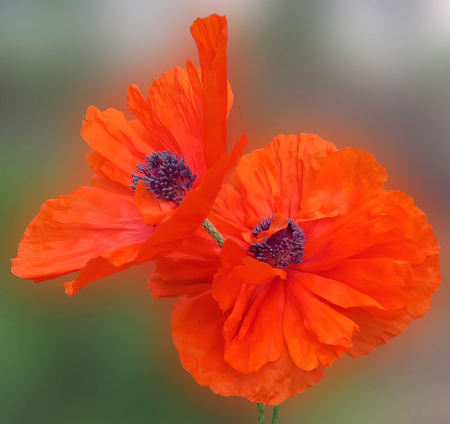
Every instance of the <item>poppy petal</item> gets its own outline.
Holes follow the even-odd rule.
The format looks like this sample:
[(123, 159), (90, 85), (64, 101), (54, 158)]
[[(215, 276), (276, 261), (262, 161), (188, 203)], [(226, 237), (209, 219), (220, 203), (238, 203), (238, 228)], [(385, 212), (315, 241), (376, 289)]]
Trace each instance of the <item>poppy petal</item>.
[(18, 257), (13, 260), (13, 273), (23, 278), (41, 281), (63, 275), (83, 268), (93, 258), (108, 255), (115, 251), (133, 244), (143, 242), (156, 231), (146, 225), (134, 203), (132, 196), (112, 192), (93, 187), (82, 187), (69, 195), (63, 196), (55, 200), (46, 201), (38, 214), (29, 225), (19, 246)]
[(243, 223), (244, 221), (245, 209), (241, 194), (231, 184), (225, 184), (222, 188), (213, 206), (213, 208), (208, 219), (210, 219), (219, 232), (227, 239), (232, 239), (242, 243), (243, 239), (242, 234), (248, 231), (248, 229)]
[(439, 267), (439, 258), (436, 251), (419, 264), (412, 266), (412, 289), (409, 293), (406, 305), (401, 309), (382, 314), (370, 308), (352, 308), (341, 312), (357, 323), (361, 331), (360, 333), (355, 333), (353, 337), (353, 347), (349, 350), (349, 354), (354, 357), (359, 357), (369, 353), (376, 347), (387, 342), (393, 337), (401, 333), (413, 319), (419, 318), (425, 315), (428, 311), (430, 307), (432, 294), (438, 289), (441, 281), (441, 277)]
[(368, 259), (349, 259), (344, 261), (334, 268), (330, 270), (320, 273), (321, 276), (339, 281), (361, 293), (365, 294), (380, 303), (382, 307), (388, 310), (392, 310), (399, 309), (405, 306), (411, 290), (412, 269), (409, 263), (404, 261), (398, 261), (386, 258), (372, 258)]
[[(113, 181), (120, 183), (127, 187), (131, 186), (131, 174), (136, 172), (136, 167), (139, 162), (145, 162), (145, 156), (152, 153), (152, 149), (143, 141), (130, 125), (124, 115), (120, 112), (113, 109), (109, 109), (103, 112), (94, 107), (89, 107), (81, 131), (82, 136), (92, 149), (93, 149), (99, 154), (88, 157), (88, 162), (94, 171), (101, 170), (106, 167), (104, 174), (109, 176), (112, 172), (111, 163), (117, 170), (113, 173), (114, 177)], [(99, 161), (99, 155), (108, 161), (103, 162)], [(119, 176), (117, 173), (124, 174)]]
[(263, 150), (257, 150), (243, 157), (240, 161), (236, 169), (234, 176), (237, 183), (237, 187), (241, 193), (246, 208), (246, 212), (251, 218), (255, 218), (261, 220), (271, 216), (276, 212), (276, 203), (274, 194), (280, 191), (277, 179), (275, 178), (276, 168), (274, 163), (269, 155)]
[[(257, 310), (251, 320), (247, 325), (248, 329), (234, 338), (226, 348), (224, 354), (224, 360), (230, 364), (236, 370), (243, 373), (253, 373), (259, 370), (262, 366), (268, 362), (275, 361), (280, 358), (284, 341), (282, 331), (282, 322), (284, 302), (284, 288), (281, 280), (277, 279), (265, 288), (263, 292), (259, 294), (258, 299), (262, 299), (257, 307)], [(246, 323), (244, 318), (243, 326)], [(256, 300), (253, 306), (256, 306)]]
[(338, 209), (340, 214), (345, 215), (357, 209), (373, 199), (381, 191), (387, 176), (386, 171), (375, 161), (375, 157), (370, 153), (352, 148), (347, 148), (332, 153), (327, 159), (318, 173), (309, 193), (309, 197), (319, 198), (326, 206), (330, 201)]
[(130, 85), (128, 93), (128, 106), (131, 112), (136, 115), (141, 124), (149, 131), (151, 137), (163, 145), (162, 150), (168, 150), (172, 153), (176, 152), (179, 155), (183, 155), (186, 162), (200, 180), (206, 170), (204, 159), (203, 125), (202, 106), (197, 100), (196, 96), (191, 84), (187, 69), (176, 67), (166, 72), (159, 78), (155, 80), (149, 89), (147, 98), (143, 97), (136, 85)]
[(226, 17), (212, 15), (204, 19), (199, 18), (191, 25), (191, 33), (197, 45), (200, 61), (203, 86), (203, 97), (204, 105), (203, 112), (205, 157), (207, 169), (215, 165), (226, 152), (227, 143), (226, 122), (228, 102), (227, 95), (228, 90), (227, 81), (227, 72), (226, 49), (228, 37), (228, 30)]
[(330, 366), (334, 359), (341, 357), (348, 349), (338, 345), (325, 344), (318, 341), (317, 336), (307, 329), (304, 325), (301, 306), (297, 306), (299, 302), (290, 299), (289, 295), (286, 295), (285, 304), (283, 314), (283, 335), (289, 350), (290, 355), (297, 366), (302, 369), (306, 370), (310, 370), (314, 369), (321, 364), (324, 366)]
[(427, 223), (425, 214), (414, 205), (413, 199), (402, 193), (393, 191), (388, 192), (392, 202), (397, 206), (396, 212), (399, 216), (397, 220), (397, 224), (393, 229), (393, 235), (389, 234), (389, 237), (361, 252), (352, 258), (389, 258), (403, 261), (407, 261), (412, 265), (421, 264), (429, 255), (435, 255), (439, 252), (439, 247), (434, 236), (431, 225)]
[(131, 195), (130, 189), (112, 181), (108, 178), (105, 177), (101, 174), (95, 174), (92, 178), (92, 186), (103, 190), (108, 191), (125, 194), (127, 195)]
[(363, 306), (372, 306), (382, 309), (384, 308), (375, 300), (369, 296), (360, 292), (341, 282), (320, 276), (316, 274), (298, 273), (290, 270), (289, 275), (294, 277), (298, 281), (306, 288), (316, 295), (334, 304), (345, 308)]
[(319, 341), (324, 344), (337, 345), (347, 348), (352, 347), (352, 337), (355, 330), (357, 330), (357, 325), (345, 316), (337, 312), (333, 308), (317, 299), (311, 292), (302, 287), (301, 282), (293, 279), (287, 279), (285, 285), (286, 291), (292, 302), (297, 302), (298, 307), (301, 308), (304, 319), (304, 326), (311, 332), (316, 335)]
[(239, 246), (237, 243), (232, 240), (225, 240), (224, 245), (220, 252), (220, 258), (222, 266), (214, 276), (213, 283), (212, 296), (218, 302), (221, 309), (225, 311), (231, 307), (235, 302), (241, 290), (242, 285), (242, 281), (232, 276), (233, 269), (237, 266), (241, 265), (244, 258), (248, 257), (247, 251)]
[(251, 374), (240, 373), (223, 360), (223, 352), (226, 345), (221, 331), (228, 314), (223, 314), (216, 301), (212, 298), (209, 292), (191, 299), (183, 298), (176, 304), (172, 314), (172, 332), (175, 345), (179, 353), (184, 368), (192, 374), (198, 384), (210, 386), (214, 392), (225, 396), (241, 396), (246, 397), (252, 402), (259, 402), (269, 405), (277, 405), (287, 398), (302, 392), (324, 378), (323, 368), (320, 364), (316, 369), (309, 371), (302, 370), (295, 365), (290, 356), (284, 344), (279, 359), (264, 365), (256, 372)]
[(154, 299), (178, 297), (184, 295), (191, 297), (197, 296), (207, 291), (211, 290), (211, 282), (206, 280), (193, 280), (169, 281), (161, 278), (160, 274), (154, 271), (148, 283), (148, 286)]
[(221, 250), (220, 246), (217, 243), (205, 229), (201, 225), (194, 234), (183, 241), (177, 248), (175, 252), (169, 254), (164, 258), (169, 258), (188, 257), (192, 259), (196, 259), (200, 262), (206, 259), (209, 260), (213, 259), (217, 261), (217, 270), (220, 266), (220, 262), (219, 257)]
[(220, 266), (219, 258), (206, 258), (202, 260), (198, 260), (197, 258), (183, 257), (173, 258), (175, 257), (164, 257), (158, 260), (156, 268), (157, 272), (161, 275), (161, 277), (168, 281), (173, 281), (185, 279), (192, 280), (211, 278), (217, 271)]
[(375, 317), (367, 311), (360, 308), (351, 308), (342, 312), (358, 325), (361, 331), (354, 334), (353, 341), (353, 346), (348, 353), (355, 358), (360, 357), (371, 352), (376, 347), (386, 343), (394, 337), (404, 331), (412, 318), (407, 319), (399, 313), (396, 320), (390, 319), (383, 319)]
[(277, 173), (280, 189), (280, 193), (284, 203), (287, 218), (294, 218), (298, 211), (300, 203), (306, 198), (313, 183), (317, 175), (323, 164), (330, 154), (336, 150), (335, 146), (331, 143), (325, 141), (315, 134), (302, 134), (298, 135), (280, 135), (273, 139), (264, 149), (269, 155), (277, 166)]
[[(220, 267), (219, 252), (220, 248), (217, 244), (202, 227), (203, 232), (199, 229), (193, 236), (188, 238), (178, 247), (176, 251), (170, 253), (163, 258), (156, 261), (155, 269), (151, 278), (148, 284), (154, 298), (181, 296), (185, 294), (196, 295), (211, 289), (212, 278)], [(209, 287), (204, 290), (205, 285)], [(199, 287), (203, 291), (198, 291)]]
[(159, 224), (165, 219), (169, 219), (171, 215), (175, 210), (177, 206), (175, 202), (159, 199), (145, 187), (144, 181), (139, 181), (136, 187), (134, 195), (134, 201), (147, 225), (150, 226), (155, 226)]
[(350, 257), (358, 255), (367, 249), (381, 243), (387, 243), (404, 238), (406, 234), (404, 230), (409, 231), (414, 227), (408, 209), (401, 194), (389, 191), (383, 192), (373, 200), (346, 216), (339, 216), (325, 220), (314, 221), (308, 226), (303, 226), (308, 241), (305, 244), (305, 254), (303, 264), (292, 267), (305, 272), (318, 272), (333, 268), (342, 261)]
[(131, 174), (127, 175), (120, 169), (99, 153), (95, 151), (86, 154), (86, 159), (90, 168), (98, 175), (103, 177), (107, 179), (113, 183), (120, 185), (128, 194), (132, 195), (131, 186), (132, 178)]
[(124, 271), (130, 267), (131, 263), (124, 263), (118, 266), (113, 265), (107, 258), (101, 257), (97, 257), (87, 262), (85, 266), (81, 269), (78, 277), (74, 281), (62, 283), (65, 287), (65, 294), (71, 296), (78, 292), (83, 286), (91, 282), (102, 279), (110, 275)]
[[(238, 332), (241, 325), (241, 322), (248, 307), (250, 301), (262, 291), (260, 285), (259, 287), (254, 285), (250, 286), (245, 284), (242, 284), (230, 315), (228, 317), (224, 324), (223, 333), (227, 348)], [(265, 296), (257, 298), (258, 303), (257, 307), (259, 307), (262, 300), (264, 300)], [(252, 307), (256, 305), (253, 303)]]
[(311, 134), (301, 134), (297, 136), (291, 135), (280, 135), (275, 138), (263, 149), (256, 150), (242, 158), (235, 172), (230, 181), (242, 194), (248, 216), (259, 220), (269, 217), (279, 209), (276, 205), (278, 195), (282, 202), (287, 217), (292, 219), (296, 217), (301, 201), (307, 198), (310, 189), (319, 171), (326, 160), (336, 149), (332, 143), (325, 142), (318, 136)]
[(274, 278), (279, 277), (282, 279), (286, 279), (286, 272), (282, 269), (274, 268), (268, 264), (255, 259), (253, 258), (247, 257), (242, 260), (244, 265), (235, 267), (232, 272), (232, 277), (237, 279), (248, 285), (265, 285), (270, 283)]

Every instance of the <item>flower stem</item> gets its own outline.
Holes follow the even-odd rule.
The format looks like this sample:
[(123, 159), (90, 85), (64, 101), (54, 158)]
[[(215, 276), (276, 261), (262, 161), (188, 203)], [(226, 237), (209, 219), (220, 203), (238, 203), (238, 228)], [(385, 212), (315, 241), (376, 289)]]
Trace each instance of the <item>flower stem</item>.
[(259, 424), (266, 424), (265, 415), (265, 405), (261, 403), (257, 403), (258, 416), (258, 420)]
[(205, 228), (205, 229), (217, 243), (221, 248), (223, 248), (225, 239), (224, 238), (211, 222), (207, 219), (205, 219), (202, 223), (203, 228)]
[(272, 420), (271, 424), (278, 424), (278, 420), (280, 412), (280, 405), (277, 405), (273, 407)]

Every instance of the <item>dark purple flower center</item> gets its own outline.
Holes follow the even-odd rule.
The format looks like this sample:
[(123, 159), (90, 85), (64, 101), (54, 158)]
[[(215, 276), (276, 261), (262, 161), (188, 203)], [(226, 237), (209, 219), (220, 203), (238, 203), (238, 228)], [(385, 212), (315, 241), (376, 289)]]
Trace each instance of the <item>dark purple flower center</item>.
[[(301, 264), (304, 253), (304, 248), (305, 236), (302, 229), (291, 219), (287, 219), (288, 224), (286, 228), (280, 230), (273, 234), (269, 238), (264, 237), (263, 241), (252, 243), (247, 252), (253, 254), (254, 258), (260, 261), (265, 262), (276, 268), (285, 268), (292, 264)], [(268, 230), (273, 216), (262, 220), (252, 231), (255, 238), (261, 233)]]
[(192, 173), (190, 169), (185, 163), (182, 154), (178, 160), (176, 152), (172, 154), (168, 151), (156, 152), (151, 155), (146, 155), (146, 164), (138, 163), (137, 170), (142, 176), (136, 174), (132, 174), (132, 183), (131, 187), (134, 192), (139, 181), (143, 181), (147, 189), (154, 193), (156, 198), (173, 201), (179, 204), (185, 197), (187, 193), (192, 187), (197, 175)]

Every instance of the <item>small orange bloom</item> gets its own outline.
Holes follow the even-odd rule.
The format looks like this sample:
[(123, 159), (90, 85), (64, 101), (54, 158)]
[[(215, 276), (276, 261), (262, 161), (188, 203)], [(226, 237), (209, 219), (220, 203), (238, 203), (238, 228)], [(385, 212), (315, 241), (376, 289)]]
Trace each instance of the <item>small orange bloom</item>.
[(20, 277), (38, 282), (79, 270), (80, 274), (76, 280), (65, 284), (67, 294), (72, 295), (85, 284), (144, 262), (162, 257), (191, 235), (207, 216), (221, 187), (223, 178), (241, 154), (247, 142), (245, 134), (236, 144), (230, 154), (226, 153), (226, 119), (232, 105), (232, 95), (227, 80), (226, 46), (227, 42), (227, 23), (225, 17), (213, 15), (205, 19), (197, 19), (191, 27), (191, 33), (197, 44), (202, 69), (196, 69), (189, 60), (186, 69), (175, 68), (165, 73), (150, 87), (145, 99), (134, 84), (129, 87), (128, 108), (138, 119), (129, 122), (122, 113), (112, 109), (102, 112), (93, 107), (89, 108), (80, 134), (95, 151), (87, 155), (88, 164), (95, 172), (91, 187), (82, 187), (69, 195), (45, 202), (39, 213), (29, 225), (19, 246), (18, 257), (13, 260), (12, 272)]
[(301, 392), (324, 377), (323, 369), (346, 352), (355, 358), (364, 355), (403, 331), (411, 320), (422, 316), (429, 310), (432, 294), (439, 286), (438, 246), (423, 212), (414, 206), (412, 199), (401, 192), (383, 190), (386, 172), (369, 153), (351, 148), (337, 151), (333, 145), (314, 135), (278, 136), (266, 147), (243, 157), (230, 180), (220, 192), (209, 218), (226, 240), (222, 251), (202, 228), (167, 257), (158, 261), (149, 285), (155, 298), (185, 295), (175, 306), (172, 317), (173, 337), (183, 365), (200, 384), (208, 385), (218, 394), (243, 396), (254, 402), (277, 405), (288, 397)]

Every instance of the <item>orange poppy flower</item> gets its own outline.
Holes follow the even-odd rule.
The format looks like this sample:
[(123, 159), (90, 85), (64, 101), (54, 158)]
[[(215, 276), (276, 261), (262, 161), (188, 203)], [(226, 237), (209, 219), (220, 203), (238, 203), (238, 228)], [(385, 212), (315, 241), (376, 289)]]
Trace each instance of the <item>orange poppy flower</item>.
[(133, 265), (162, 257), (191, 235), (207, 216), (222, 185), (222, 180), (242, 153), (247, 141), (244, 134), (230, 154), (226, 153), (226, 119), (232, 105), (232, 95), (228, 85), (226, 56), (227, 32), (227, 18), (213, 15), (205, 19), (196, 19), (191, 28), (191, 33), (197, 44), (202, 69), (196, 69), (189, 60), (186, 69), (175, 68), (163, 74), (149, 89), (147, 98), (143, 97), (135, 85), (129, 87), (128, 108), (138, 119), (129, 122), (122, 113), (112, 109), (102, 112), (93, 107), (89, 108), (81, 132), (82, 136), (95, 151), (87, 155), (87, 161), (96, 174), (93, 178), (91, 187), (82, 187), (69, 195), (47, 201), (29, 225), (19, 246), (18, 257), (13, 260), (12, 272), (20, 277), (38, 282), (80, 270), (77, 280), (65, 284), (67, 294), (72, 295), (85, 284), (123, 270)]
[(254, 402), (276, 405), (288, 397), (301, 392), (324, 377), (323, 369), (346, 352), (355, 358), (364, 355), (403, 331), (411, 320), (422, 316), (429, 310), (432, 294), (439, 286), (438, 246), (423, 212), (414, 206), (412, 199), (403, 193), (383, 190), (386, 172), (369, 153), (351, 148), (337, 151), (333, 144), (324, 141), (317, 136), (302, 134), (298, 136), (278, 136), (269, 145), (242, 158), (230, 180), (221, 190), (209, 218), (226, 240), (222, 251), (202, 228), (167, 257), (157, 261), (149, 286), (155, 298), (185, 295), (175, 306), (172, 316), (173, 339), (184, 366), (201, 385), (208, 385), (218, 394), (243, 396)]

